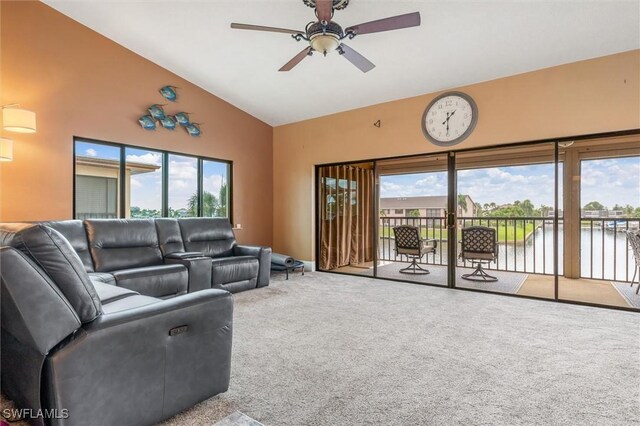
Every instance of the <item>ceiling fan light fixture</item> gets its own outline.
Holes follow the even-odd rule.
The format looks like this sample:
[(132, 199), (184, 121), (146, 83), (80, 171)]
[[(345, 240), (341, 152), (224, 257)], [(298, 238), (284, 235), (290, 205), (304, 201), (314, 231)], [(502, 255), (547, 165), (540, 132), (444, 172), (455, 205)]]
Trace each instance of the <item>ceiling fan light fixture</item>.
[(329, 52), (337, 49), (340, 43), (339, 38), (332, 34), (317, 34), (319, 35), (312, 36), (310, 40), (310, 44), (313, 49), (325, 55)]

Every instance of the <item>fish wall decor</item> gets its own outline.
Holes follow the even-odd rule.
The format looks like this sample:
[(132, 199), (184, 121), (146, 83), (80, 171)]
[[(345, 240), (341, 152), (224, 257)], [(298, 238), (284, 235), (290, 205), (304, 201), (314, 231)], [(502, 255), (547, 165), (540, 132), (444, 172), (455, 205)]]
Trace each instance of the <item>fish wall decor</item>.
[(177, 93), (176, 91), (177, 87), (168, 85), (163, 87), (159, 89), (159, 91), (164, 98), (172, 102), (176, 102), (177, 98)]
[(190, 124), (189, 113), (183, 112), (179, 112), (174, 115), (174, 117), (177, 123), (182, 126), (186, 126)]
[[(160, 126), (165, 129), (173, 131), (179, 126), (184, 128), (188, 135), (192, 137), (197, 137), (201, 136), (202, 132), (200, 127), (201, 123), (191, 123), (190, 113), (182, 111), (172, 114), (165, 112), (164, 107), (168, 104), (152, 104), (147, 109), (147, 113), (138, 118), (138, 122), (144, 130), (154, 130)], [(164, 99), (170, 102), (177, 102), (178, 94), (178, 87), (170, 85), (165, 85), (158, 90)]]
[(155, 130), (156, 128), (156, 123), (154, 119), (149, 115), (146, 115), (139, 118), (138, 121), (142, 128), (146, 130)]
[(175, 130), (176, 126), (176, 122), (173, 117), (169, 115), (165, 115), (165, 117), (159, 120), (159, 121), (163, 128), (170, 130)]
[(197, 137), (201, 135), (201, 131), (199, 125), (199, 123), (191, 123), (184, 127), (185, 128), (190, 136), (195, 137)]
[(163, 107), (165, 105), (156, 104), (152, 104), (148, 109), (148, 111), (153, 118), (157, 120), (159, 120), (165, 117), (165, 113)]

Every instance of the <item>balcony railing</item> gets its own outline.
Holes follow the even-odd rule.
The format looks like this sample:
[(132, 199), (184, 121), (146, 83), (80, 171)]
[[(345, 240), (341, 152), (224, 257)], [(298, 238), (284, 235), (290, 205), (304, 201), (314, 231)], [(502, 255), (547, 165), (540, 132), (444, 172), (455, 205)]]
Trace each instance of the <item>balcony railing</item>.
[[(495, 270), (552, 275), (554, 271), (554, 246), (553, 217), (496, 217), (490, 218), (468, 217), (458, 217), (458, 241), (460, 241), (460, 228), (482, 225), (496, 228), (500, 253), (495, 263), (491, 263), (487, 268)], [(581, 276), (585, 278), (630, 281), (635, 265), (624, 231), (640, 229), (640, 219), (598, 219), (586, 218), (581, 220)], [(418, 227), (423, 238), (438, 240), (437, 253), (425, 255), (419, 262), (434, 265), (447, 265), (448, 231), (445, 217), (381, 217), (379, 226), (379, 260), (407, 262), (406, 256), (396, 254), (392, 227), (406, 224)], [(559, 274), (563, 275), (564, 237), (564, 219), (558, 218), (558, 263)], [(473, 265), (458, 258), (457, 265), (468, 267)], [(456, 252), (460, 253), (460, 244)]]
[(94, 219), (99, 218), (110, 219), (117, 218), (117, 214), (113, 213), (76, 213), (75, 218), (80, 220), (89, 219)]
[(580, 254), (581, 258), (581, 276), (585, 278), (602, 279), (617, 281), (630, 281), (633, 276), (635, 265), (626, 231), (638, 231), (640, 227), (640, 218), (581, 218)]

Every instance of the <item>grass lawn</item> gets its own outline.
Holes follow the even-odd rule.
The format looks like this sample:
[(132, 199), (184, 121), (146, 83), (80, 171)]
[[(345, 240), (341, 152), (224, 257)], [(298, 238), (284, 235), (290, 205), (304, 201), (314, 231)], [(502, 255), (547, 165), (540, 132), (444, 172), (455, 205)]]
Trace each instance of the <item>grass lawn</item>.
[[(505, 227), (502, 223), (498, 228), (498, 242), (504, 242), (506, 237), (507, 243), (512, 243), (514, 239), (518, 242), (524, 241), (525, 235), (528, 235), (534, 231), (534, 223), (529, 223), (523, 224), (522, 222), (518, 222), (515, 227), (512, 224)], [(421, 236), (425, 239), (434, 239), (442, 241), (447, 239), (448, 235), (448, 229), (439, 230), (441, 229), (426, 228), (422, 227), (421, 230)], [(390, 228), (386, 228), (380, 227), (379, 234), (381, 238), (386, 238), (393, 237), (393, 230)], [(461, 240), (461, 230), (458, 228), (458, 240)]]

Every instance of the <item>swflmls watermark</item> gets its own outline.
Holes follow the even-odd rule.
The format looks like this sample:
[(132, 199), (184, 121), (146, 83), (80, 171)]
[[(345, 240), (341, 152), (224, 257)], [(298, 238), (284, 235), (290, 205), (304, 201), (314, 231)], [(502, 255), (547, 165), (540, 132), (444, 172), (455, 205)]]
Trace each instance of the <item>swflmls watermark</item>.
[(2, 409), (1, 414), (4, 420), (11, 422), (22, 419), (26, 420), (43, 419), (69, 419), (69, 409), (19, 409), (5, 408), (7, 409)]

